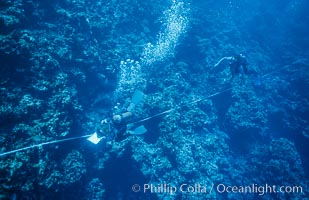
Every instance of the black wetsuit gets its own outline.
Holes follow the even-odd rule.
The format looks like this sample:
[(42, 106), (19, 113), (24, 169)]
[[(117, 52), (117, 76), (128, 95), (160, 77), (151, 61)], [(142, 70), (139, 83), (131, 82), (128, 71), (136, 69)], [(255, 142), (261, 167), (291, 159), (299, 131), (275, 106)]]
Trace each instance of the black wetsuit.
[(118, 141), (116, 142), (124, 140), (127, 136), (125, 133), (126, 133), (127, 129), (127, 124), (126, 120), (121, 121), (123, 122), (117, 123), (113, 123), (113, 127), (115, 132), (116, 138), (115, 136), (115, 141)]
[(233, 58), (230, 62), (229, 65), (230, 65), (230, 69), (232, 74), (232, 78), (236, 77), (234, 76), (241, 73), (242, 72), (247, 75), (248, 75), (248, 70), (247, 66), (248, 64), (246, 58), (239, 55), (234, 57)]
[(97, 125), (96, 130), (97, 134), (99, 138), (101, 137), (105, 137), (105, 140), (108, 141), (113, 141), (116, 136), (117, 132), (114, 127), (111, 119), (109, 118), (108, 118), (104, 120), (106, 122), (102, 123), (101, 121), (101, 123)]
[(110, 119), (104, 119), (108, 122), (107, 123), (103, 125), (106, 127), (102, 128), (102, 124), (101, 126), (100, 124), (96, 131), (99, 137), (105, 136), (107, 141), (111, 141), (114, 140), (118, 142), (124, 140), (128, 135), (126, 134), (127, 128), (127, 120), (123, 120), (119, 123), (114, 122), (113, 120), (109, 118)]

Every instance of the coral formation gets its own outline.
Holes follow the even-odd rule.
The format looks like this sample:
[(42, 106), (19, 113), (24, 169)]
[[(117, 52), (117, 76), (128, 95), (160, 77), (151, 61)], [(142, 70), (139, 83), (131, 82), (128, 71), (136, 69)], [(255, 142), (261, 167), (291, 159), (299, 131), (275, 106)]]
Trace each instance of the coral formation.
[[(307, 2), (299, 0), (277, 3), (270, 1), (200, 1), (164, 0), (136, 1), (122, 0), (102, 1), (68, 0), (62, 1), (8, 0), (0, 2), (0, 97), (0, 198), (15, 199), (305, 199), (308, 195), (308, 152), (306, 148), (309, 136), (308, 119), (309, 108), (308, 103), (309, 74), (308, 65), (308, 40), (304, 39), (308, 34), (306, 11)], [(143, 103), (136, 107), (132, 123), (144, 125), (148, 130), (143, 136), (129, 135), (123, 140), (93, 145), (84, 140), (69, 140), (64, 143), (52, 143), (52, 141), (92, 134), (102, 119), (127, 109), (135, 90), (140, 90), (145, 93)], [(260, 195), (256, 193), (222, 193), (217, 192), (197, 193), (156, 193), (131, 191), (133, 184), (149, 184), (157, 185), (166, 183), (172, 186), (203, 184), (208, 191), (212, 184), (223, 184), (230, 185), (271, 184), (288, 186), (301, 185), (305, 191), (301, 193), (280, 193)], [(233, 79), (228, 65), (213, 67), (221, 57), (232, 56), (238, 53), (246, 54), (250, 72), (256, 72), (258, 76), (241, 74)], [(35, 147), (7, 155), (2, 153), (30, 146)], [(43, 146), (37, 144), (51, 142)]]

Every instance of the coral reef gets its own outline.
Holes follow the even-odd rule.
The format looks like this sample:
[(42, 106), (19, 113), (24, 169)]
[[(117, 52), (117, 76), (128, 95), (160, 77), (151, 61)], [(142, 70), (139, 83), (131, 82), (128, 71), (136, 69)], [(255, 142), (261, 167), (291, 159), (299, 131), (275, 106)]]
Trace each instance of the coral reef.
[(88, 185), (87, 191), (89, 195), (88, 194), (88, 199), (97, 200), (105, 199), (104, 198), (104, 194), (105, 190), (103, 185), (98, 178), (94, 178), (96, 179), (91, 180)]
[[(300, 0), (284, 1), (280, 4), (270, 1), (200, 1), (162, 0), (138, 1), (120, 0), (102, 1), (68, 0), (62, 1), (12, 0), (0, 1), (0, 97), (0, 198), (15, 199), (303, 199), (308, 196), (308, 151), (309, 125), (308, 87), (309, 80), (307, 27), (308, 17), (305, 9), (308, 3)], [(145, 92), (143, 103), (137, 106), (131, 123), (144, 126), (149, 130), (143, 135), (128, 135), (121, 141), (102, 142), (95, 146), (84, 140), (69, 140), (62, 143), (52, 143), (58, 140), (83, 136), (94, 133), (97, 123), (113, 114), (127, 109), (135, 89)], [(303, 187), (303, 193), (280, 193), (260, 195), (256, 193), (222, 193), (217, 192), (197, 193), (142, 192), (132, 192), (132, 184), (148, 184), (159, 185), (165, 183), (173, 186), (203, 184), (208, 191), (212, 184), (240, 185), (269, 184), (289, 186), (298, 185)], [(221, 57), (232, 56), (238, 53), (246, 54), (250, 72), (256, 72), (256, 76), (243, 74), (233, 78), (228, 65), (213, 67)], [(26, 149), (8, 155), (3, 153), (22, 148)]]

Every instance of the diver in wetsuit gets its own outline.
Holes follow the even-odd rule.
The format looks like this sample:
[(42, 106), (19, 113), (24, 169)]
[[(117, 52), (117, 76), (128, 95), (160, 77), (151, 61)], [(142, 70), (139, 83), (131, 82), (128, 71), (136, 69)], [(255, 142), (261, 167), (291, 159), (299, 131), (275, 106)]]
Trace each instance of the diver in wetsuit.
[(128, 124), (133, 115), (135, 107), (138, 103), (140, 103), (143, 98), (143, 93), (140, 91), (135, 91), (130, 104), (128, 108), (127, 108), (125, 112), (119, 114), (115, 114), (112, 118), (106, 118), (100, 121), (100, 122), (97, 126), (95, 132), (87, 139), (91, 142), (95, 144), (99, 143), (101, 140), (105, 140), (105, 144), (110, 144), (114, 141), (120, 141), (126, 138), (127, 136), (132, 135), (140, 135), (144, 134), (147, 130), (146, 129), (143, 125), (136, 127), (129, 126)]
[(130, 119), (133, 115), (133, 113), (129, 111), (123, 112), (125, 113), (115, 115), (111, 118), (108, 118), (101, 120), (100, 124), (96, 127), (96, 132), (99, 138), (104, 138), (107, 142), (115, 140), (116, 141), (120, 141), (124, 139), (126, 139), (124, 138), (130, 134), (126, 134), (127, 132), (127, 126), (126, 126)]
[(230, 69), (232, 76), (232, 80), (236, 75), (240, 74), (244, 74), (248, 75), (248, 69), (247, 67), (248, 63), (246, 57), (242, 54), (238, 54), (238, 55), (230, 57), (224, 57), (219, 60), (215, 65), (215, 67), (216, 67), (227, 62), (229, 63)]
[(242, 54), (238, 54), (238, 55), (230, 57), (224, 57), (219, 60), (214, 66), (216, 67), (221, 65), (224, 64), (229, 64), (231, 73), (232, 75), (232, 81), (237, 75), (244, 74), (249, 77), (254, 87), (258, 88), (262, 86), (262, 78), (257, 71), (253, 69), (249, 70), (248, 69), (248, 63), (246, 57)]

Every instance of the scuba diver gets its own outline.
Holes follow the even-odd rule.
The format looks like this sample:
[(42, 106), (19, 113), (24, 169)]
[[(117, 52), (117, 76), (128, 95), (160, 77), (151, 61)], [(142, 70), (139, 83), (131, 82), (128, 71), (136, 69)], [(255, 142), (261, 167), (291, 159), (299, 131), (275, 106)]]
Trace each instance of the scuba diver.
[(252, 82), (252, 84), (256, 87), (260, 87), (262, 84), (262, 79), (258, 72), (255, 70), (248, 70), (248, 63), (246, 57), (242, 54), (237, 54), (236, 56), (228, 57), (224, 57), (219, 60), (214, 66), (215, 67), (219, 66), (223, 64), (229, 64), (231, 73), (232, 75), (232, 81), (236, 75), (244, 74), (249, 77), (249, 78)]
[(112, 115), (114, 116), (110, 118), (106, 118), (100, 121), (100, 122), (97, 126), (95, 131), (87, 140), (95, 144), (97, 144), (102, 140), (104, 140), (107, 145), (112, 144), (113, 141), (120, 141), (124, 139), (130, 135), (141, 135), (148, 131), (147, 130), (143, 125), (142, 125), (135, 128), (128, 125), (128, 123), (132, 117), (134, 112), (135, 106), (142, 101), (144, 95), (141, 91), (137, 90), (134, 94), (131, 100), (131, 102), (129, 106), (126, 110), (125, 112), (118, 114)]
[(247, 67), (248, 63), (246, 57), (242, 54), (238, 54), (238, 55), (230, 57), (224, 57), (219, 60), (214, 66), (216, 67), (226, 63), (229, 62), (230, 69), (232, 76), (232, 80), (236, 75), (240, 74), (244, 74), (248, 75), (248, 69)]

